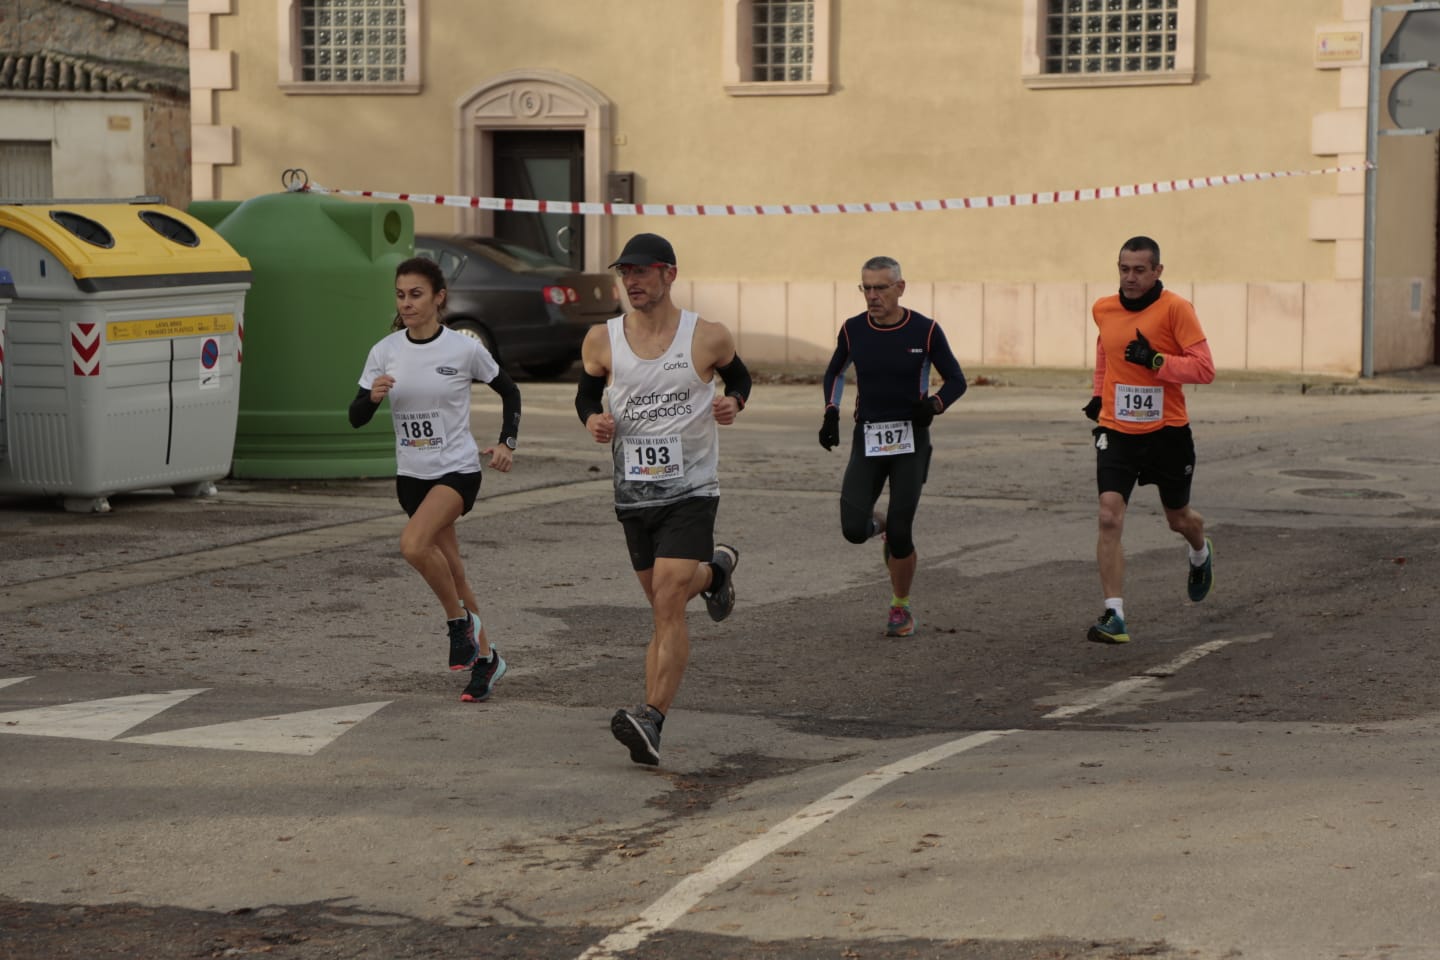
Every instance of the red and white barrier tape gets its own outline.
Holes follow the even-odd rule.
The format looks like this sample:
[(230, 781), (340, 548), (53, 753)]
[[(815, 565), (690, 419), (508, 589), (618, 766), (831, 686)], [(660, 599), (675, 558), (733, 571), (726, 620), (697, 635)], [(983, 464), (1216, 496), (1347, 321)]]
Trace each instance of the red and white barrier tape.
[(1298, 171), (1277, 171), (1214, 176), (1109, 187), (930, 200), (823, 204), (638, 204), (564, 201), (333, 189), (305, 180), (289, 189), (324, 194), (498, 211), (563, 214), (630, 216), (729, 216), (839, 214), (908, 212), (1034, 206), (1171, 193), (1266, 180), (1363, 171), (1367, 164)]

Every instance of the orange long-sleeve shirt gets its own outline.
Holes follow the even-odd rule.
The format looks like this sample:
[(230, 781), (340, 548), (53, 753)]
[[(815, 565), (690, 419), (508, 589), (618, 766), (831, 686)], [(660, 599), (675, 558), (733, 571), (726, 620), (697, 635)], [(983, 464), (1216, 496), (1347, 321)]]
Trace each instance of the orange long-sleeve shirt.
[[(1099, 424), (1125, 433), (1147, 433), (1165, 426), (1183, 426), (1189, 422), (1182, 385), (1210, 383), (1214, 378), (1213, 359), (1192, 303), (1165, 289), (1154, 303), (1135, 313), (1124, 308), (1117, 293), (1096, 301), (1091, 313), (1098, 330), (1093, 393), (1103, 398)], [(1155, 350), (1165, 355), (1165, 362), (1158, 372), (1123, 359), (1126, 347), (1141, 332)]]

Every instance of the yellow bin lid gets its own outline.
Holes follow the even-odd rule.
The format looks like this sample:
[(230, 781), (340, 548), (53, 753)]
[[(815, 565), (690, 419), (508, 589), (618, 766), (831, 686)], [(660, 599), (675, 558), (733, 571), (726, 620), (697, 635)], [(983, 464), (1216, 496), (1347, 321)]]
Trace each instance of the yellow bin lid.
[(80, 289), (89, 292), (244, 282), (251, 282), (250, 264), (213, 229), (178, 209), (157, 203), (62, 202), (58, 203), (0, 205), (0, 229), (14, 230), (49, 250), (70, 273)]

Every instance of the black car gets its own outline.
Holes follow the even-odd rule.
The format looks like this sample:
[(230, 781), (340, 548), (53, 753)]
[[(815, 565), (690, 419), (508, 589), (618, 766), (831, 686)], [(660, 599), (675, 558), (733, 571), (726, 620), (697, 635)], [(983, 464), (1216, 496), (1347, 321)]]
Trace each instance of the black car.
[(577, 273), (542, 253), (517, 244), (486, 237), (421, 234), (415, 237), (415, 254), (437, 261), (446, 276), (449, 289), (443, 322), (451, 328), (482, 341), (503, 367), (517, 368), (536, 378), (555, 378), (566, 372), (580, 356), (581, 342), (590, 327), (623, 312), (615, 279), (609, 273)]

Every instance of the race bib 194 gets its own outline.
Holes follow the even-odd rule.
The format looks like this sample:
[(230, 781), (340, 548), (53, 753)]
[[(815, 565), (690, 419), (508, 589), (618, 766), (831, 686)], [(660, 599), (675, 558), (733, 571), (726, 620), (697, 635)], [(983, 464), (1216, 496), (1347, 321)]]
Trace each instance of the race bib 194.
[(1117, 383), (1115, 387), (1115, 419), (1120, 422), (1139, 423), (1153, 423), (1161, 420), (1163, 416), (1163, 387), (1130, 385)]
[(915, 453), (913, 424), (908, 420), (864, 423), (864, 455), (868, 457), (887, 456)]
[(624, 463), (624, 479), (629, 481), (652, 482), (681, 478), (684, 474), (683, 448), (680, 436), (658, 437), (623, 437)]

